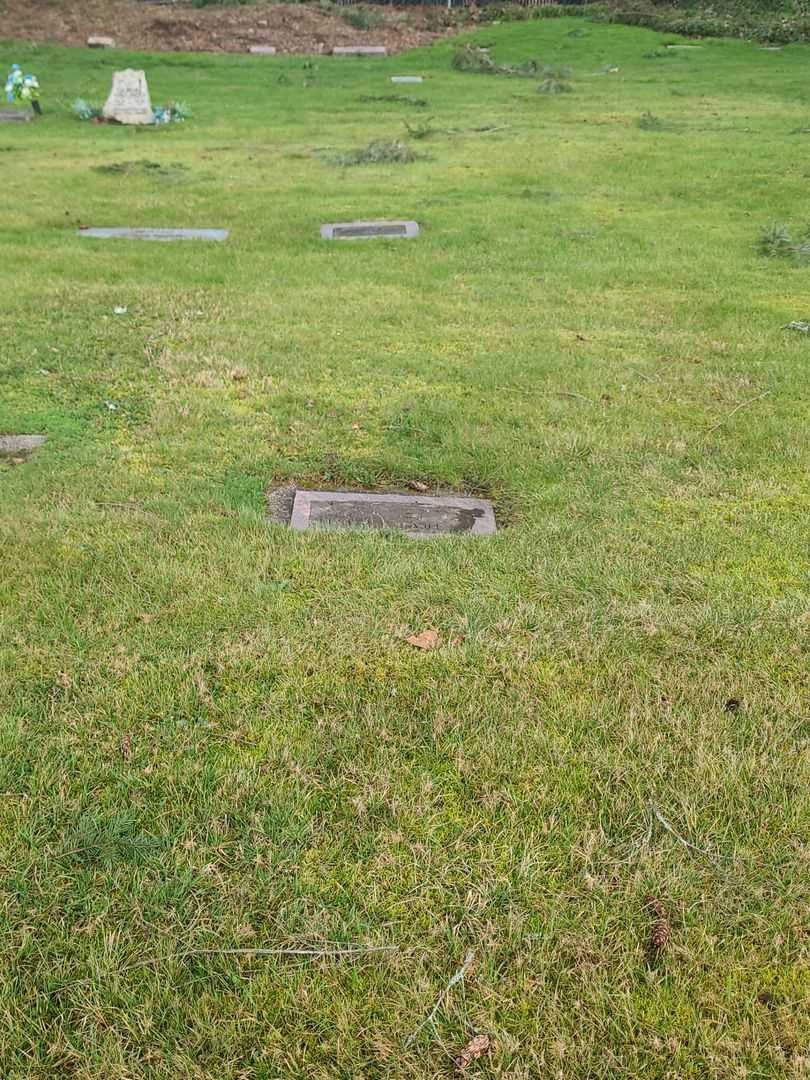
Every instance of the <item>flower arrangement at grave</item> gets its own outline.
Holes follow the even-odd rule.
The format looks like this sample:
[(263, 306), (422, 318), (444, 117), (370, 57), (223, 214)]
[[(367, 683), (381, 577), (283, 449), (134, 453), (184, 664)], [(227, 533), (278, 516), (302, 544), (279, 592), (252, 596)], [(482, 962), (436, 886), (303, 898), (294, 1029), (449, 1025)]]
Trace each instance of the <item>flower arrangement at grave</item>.
[(191, 114), (191, 110), (187, 104), (178, 102), (172, 102), (168, 106), (162, 107), (156, 107), (154, 110), (155, 124), (163, 124), (175, 122), (182, 122), (189, 118)]
[[(192, 115), (190, 107), (186, 103), (172, 102), (165, 106), (159, 106), (154, 108), (153, 124), (158, 125), (183, 122)], [(72, 110), (77, 117), (81, 120), (99, 123), (109, 122), (103, 117), (103, 110), (81, 98), (77, 98), (73, 103)]]
[(23, 74), (21, 67), (15, 63), (12, 67), (5, 84), (5, 91), (8, 102), (14, 104), (30, 104), (34, 112), (40, 116), (41, 108), (39, 103), (40, 89), (37, 77), (32, 74)]

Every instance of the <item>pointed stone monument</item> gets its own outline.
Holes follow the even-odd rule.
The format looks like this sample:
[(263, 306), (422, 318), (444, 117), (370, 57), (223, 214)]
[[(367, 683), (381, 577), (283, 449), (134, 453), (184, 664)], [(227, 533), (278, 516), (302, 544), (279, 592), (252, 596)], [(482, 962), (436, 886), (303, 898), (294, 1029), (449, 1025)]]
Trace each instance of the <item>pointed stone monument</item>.
[(154, 116), (144, 70), (127, 69), (114, 72), (111, 92), (103, 108), (103, 118), (123, 124), (150, 124), (154, 122)]

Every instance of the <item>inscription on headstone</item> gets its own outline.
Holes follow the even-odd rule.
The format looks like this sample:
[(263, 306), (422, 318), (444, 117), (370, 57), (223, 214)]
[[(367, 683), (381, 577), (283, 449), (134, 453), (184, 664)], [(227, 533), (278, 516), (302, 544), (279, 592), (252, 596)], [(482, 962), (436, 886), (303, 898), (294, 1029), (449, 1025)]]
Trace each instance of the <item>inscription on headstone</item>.
[(328, 528), (343, 529), (395, 529), (416, 537), (426, 537), (444, 534), (488, 535), (497, 531), (493, 508), (489, 501), (461, 496), (444, 496), (438, 497), (344, 492), (296, 491), (290, 526), (299, 531)]
[(414, 221), (356, 221), (352, 222), (326, 224), (321, 226), (321, 236), (326, 239), (362, 239), (379, 237), (388, 238), (411, 238), (419, 235), (419, 224)]
[(151, 124), (155, 120), (144, 70), (127, 69), (114, 72), (111, 92), (103, 108), (103, 117), (124, 124)]
[(167, 228), (86, 227), (78, 230), (77, 235), (93, 238), (104, 239), (125, 239), (169, 242), (174, 241), (194, 240), (215, 241), (221, 242), (226, 240), (229, 234), (228, 230), (222, 229)]

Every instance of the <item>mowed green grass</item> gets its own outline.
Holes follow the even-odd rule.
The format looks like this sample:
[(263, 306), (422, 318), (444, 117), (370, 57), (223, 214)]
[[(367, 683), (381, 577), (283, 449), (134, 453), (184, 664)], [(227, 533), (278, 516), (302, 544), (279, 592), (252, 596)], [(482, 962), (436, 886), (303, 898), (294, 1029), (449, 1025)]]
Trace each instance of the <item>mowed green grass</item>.
[[(0, 433), (44, 432), (49, 442), (23, 465), (0, 465), (0, 956), (0, 1075), (11, 1078), (440, 1078), (474, 1032), (492, 1034), (492, 1051), (468, 1075), (509, 1078), (802, 1078), (808, 1071), (808, 736), (808, 386), (810, 342), (781, 325), (810, 316), (810, 270), (757, 255), (755, 239), (771, 221), (806, 224), (810, 117), (806, 51), (716, 40), (669, 58), (647, 58), (662, 35), (565, 19), (480, 29), (498, 61), (572, 65), (572, 94), (538, 95), (535, 81), (455, 73), (450, 42), (388, 61), (147, 55), (4, 46), (1, 55), (39, 74), (46, 117), (35, 125), (0, 127), (3, 174)], [(295, 533), (265, 520), (264, 491), (281, 484), (402, 490), (413, 482), (491, 496), (503, 526), (497, 538), (415, 541), (393, 534)], [(60, 105), (80, 96), (103, 103), (114, 67), (145, 67), (155, 103), (187, 100), (195, 119), (163, 131), (80, 124)], [(431, 118), (436, 135), (413, 146), (428, 157), (411, 165), (337, 169), (323, 159)], [(74, 235), (77, 224), (229, 227), (227, 244), (99, 243)], [(319, 224), (360, 217), (416, 218), (424, 231), (414, 242), (324, 243)], [(200, 953), (228, 949), (330, 949), (346, 944), (392, 949), (348, 958)], [(663, 955), (650, 956), (651, 895), (666, 905), (672, 934)], [(476, 961), (415, 1040), (409, 1041), (471, 949)], [(432, 627), (443, 645), (423, 654), (403, 639)], [(361, 100), (397, 92), (427, 99), (427, 107)], [(165, 167), (116, 175), (96, 168), (141, 160)], [(425, 73), (423, 86), (391, 86), (398, 73)], [(640, 130), (641, 113), (658, 115), (664, 130)]]

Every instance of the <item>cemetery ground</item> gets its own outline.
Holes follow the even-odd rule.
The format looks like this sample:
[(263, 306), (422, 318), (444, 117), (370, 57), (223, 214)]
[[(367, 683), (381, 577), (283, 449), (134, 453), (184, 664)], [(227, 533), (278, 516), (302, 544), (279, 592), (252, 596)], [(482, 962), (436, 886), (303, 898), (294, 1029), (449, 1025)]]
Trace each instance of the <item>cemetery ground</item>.
[(45, 44), (86, 45), (89, 35), (111, 36), (121, 48), (164, 51), (246, 52), (251, 45), (271, 44), (284, 53), (329, 53), (332, 47), (366, 40), (387, 46), (389, 54), (425, 44), (454, 31), (457, 19), (443, 8), (416, 6), (401, 8), (376, 6), (366, 18), (368, 29), (351, 25), (353, 11), (324, 0), (320, 3), (277, 3), (266, 0), (241, 5), (219, 4), (196, 8), (186, 4), (147, 3), (140, 0), (27, 0), (0, 0), (0, 35), (13, 26), (15, 39)]
[[(560, 19), (481, 30), (498, 62), (571, 65), (571, 93), (537, 93), (537, 80), (452, 71), (452, 42), (384, 61), (121, 54), (19, 46), (2, 51), (41, 78), (44, 118), (0, 129), (4, 175), (0, 432), (48, 435), (31, 456), (0, 465), (0, 864), (0, 1072), (4, 1078), (444, 1077), (474, 1034), (491, 1036), (490, 1049), (464, 1071), (478, 1077), (806, 1077), (808, 1065), (808, 371), (810, 342), (782, 325), (808, 316), (808, 272), (800, 258), (768, 258), (756, 249), (764, 226), (807, 223), (808, 52), (721, 40), (678, 52), (653, 32)], [(457, 491), (494, 500), (498, 535), (414, 540), (396, 533), (298, 532), (266, 520), (265, 492), (291, 484), (318, 489)], [(145, 67), (154, 102), (188, 101), (193, 119), (157, 130), (81, 123), (60, 102), (104, 100), (114, 68)], [(227, 243), (145, 243), (77, 237), (78, 225), (228, 228)], [(418, 220), (421, 235), (409, 240), (323, 241), (320, 224), (357, 218)], [(417, 161), (340, 167), (332, 159), (378, 139), (409, 141)], [(390, 75), (424, 73), (423, 85), (392, 86)]]

